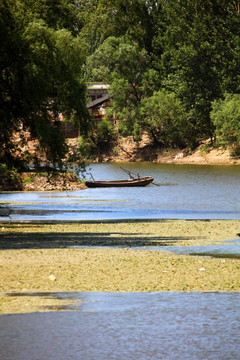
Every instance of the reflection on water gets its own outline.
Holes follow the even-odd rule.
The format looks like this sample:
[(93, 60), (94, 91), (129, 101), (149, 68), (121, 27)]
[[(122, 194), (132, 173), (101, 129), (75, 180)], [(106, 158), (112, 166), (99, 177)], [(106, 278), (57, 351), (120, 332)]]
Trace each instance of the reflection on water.
[(17, 360), (38, 360), (42, 359), (61, 360), (75, 359), (122, 360), (166, 359), (171, 360), (181, 359), (202, 360), (235, 360), (239, 359), (240, 333), (239, 321), (240, 317), (239, 307), (240, 293), (69, 293), (63, 293), (62, 296), (73, 298), (80, 301), (78, 311), (39, 313), (21, 315), (4, 315), (0, 317), (0, 358), (4, 360), (12, 359)]
[[(136, 250), (142, 250), (165, 251), (183, 255), (185, 254), (197, 256), (208, 256), (218, 258), (229, 258), (240, 259), (240, 245), (234, 245), (218, 245), (196, 246), (176, 246), (172, 245), (170, 246), (166, 245), (162, 246), (163, 245), (157, 246), (131, 246), (131, 249)], [(72, 245), (67, 247), (69, 248), (82, 249), (86, 248), (90, 248), (89, 246), (79, 245)], [(104, 246), (104, 248), (125, 248), (127, 246), (117, 246)], [(103, 248), (101, 244), (100, 246), (91, 246), (91, 249), (96, 248)], [(127, 247), (130, 248), (130, 246)]]
[(164, 251), (169, 251), (174, 252), (178, 254), (185, 254), (194, 255), (209, 256), (219, 258), (235, 258), (240, 259), (240, 245), (210, 245), (208, 246), (170, 246), (162, 247), (163, 252)]
[[(167, 165), (143, 163), (131, 163), (126, 166), (135, 173), (139, 173), (144, 176), (150, 175), (154, 177), (154, 182), (160, 186), (150, 185), (143, 188), (113, 188), (89, 189), (73, 192), (35, 193), (0, 193), (0, 203), (5, 204), (11, 215), (1, 216), (1, 220), (51, 220), (55, 221), (68, 220), (77, 221), (81, 220), (132, 219), (211, 219), (240, 219), (240, 202), (239, 198), (240, 186), (240, 167), (234, 166), (203, 166)], [(116, 180), (125, 177), (118, 164), (92, 164), (90, 169), (96, 180)]]
[(143, 250), (147, 250), (166, 251), (184, 255), (185, 254), (191, 255), (208, 256), (219, 258), (233, 258), (240, 259), (240, 248), (239, 239), (234, 239), (234, 240), (227, 241), (233, 243), (230, 245), (221, 245), (223, 244), (217, 245), (195, 246), (150, 246), (134, 247), (134, 249)]

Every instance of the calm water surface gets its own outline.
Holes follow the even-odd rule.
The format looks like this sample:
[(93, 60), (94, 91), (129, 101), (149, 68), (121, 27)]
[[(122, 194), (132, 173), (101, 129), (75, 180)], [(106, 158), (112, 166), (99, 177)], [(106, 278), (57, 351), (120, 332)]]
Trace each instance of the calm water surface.
[(187, 359), (196, 360), (239, 360), (240, 348), (240, 293), (118, 293), (70, 293), (57, 296), (69, 296), (79, 302), (78, 311), (39, 313), (0, 316), (0, 360), (69, 360), (77, 359), (86, 360), (132, 360), (160, 359), (169, 360)]
[[(234, 293), (94, 293), (67, 293), (51, 295), (57, 297), (72, 298), (76, 301), (66, 312), (51, 312), (0, 316), (0, 360), (68, 360), (72, 359), (95, 360), (141, 360), (154, 359), (174, 360), (178, 359), (205, 360), (240, 360), (240, 293)], [(144, 176), (151, 175), (159, 186), (153, 185), (142, 188), (89, 189), (75, 192), (27, 193), (0, 193), (0, 204), (5, 204), (9, 209), (9, 216), (1, 216), (0, 220), (15, 221), (23, 220), (58, 221), (144, 219), (240, 219), (240, 166), (194, 166), (147, 164), (126, 164), (127, 168)], [(124, 179), (128, 177), (117, 164), (92, 164), (89, 169), (96, 180)], [(190, 252), (191, 248), (183, 250)]]
[[(117, 188), (89, 189), (81, 191), (69, 192), (35, 193), (18, 193), (0, 194), (0, 203), (5, 203), (10, 208), (10, 216), (5, 217), (6, 220), (91, 220), (128, 219), (210, 219), (240, 219), (240, 166), (216, 166), (166, 165), (143, 163), (139, 164), (132, 163), (124, 165), (130, 170), (143, 176), (152, 175), (156, 184), (141, 188)], [(113, 180), (129, 178), (127, 174), (122, 170), (118, 164), (92, 164), (88, 169), (93, 175), (96, 180)]]

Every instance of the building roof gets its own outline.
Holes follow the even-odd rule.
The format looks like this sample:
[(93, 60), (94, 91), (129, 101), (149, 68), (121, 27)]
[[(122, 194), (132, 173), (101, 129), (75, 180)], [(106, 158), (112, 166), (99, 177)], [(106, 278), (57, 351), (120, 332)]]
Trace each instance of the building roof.
[(110, 97), (109, 98), (109, 94), (107, 94), (103, 96), (102, 97), (90, 102), (91, 103), (87, 104), (87, 108), (90, 109), (97, 107), (108, 101)]
[(110, 84), (104, 83), (88, 83), (87, 85), (88, 89), (94, 90), (98, 90), (107, 89), (109, 88)]

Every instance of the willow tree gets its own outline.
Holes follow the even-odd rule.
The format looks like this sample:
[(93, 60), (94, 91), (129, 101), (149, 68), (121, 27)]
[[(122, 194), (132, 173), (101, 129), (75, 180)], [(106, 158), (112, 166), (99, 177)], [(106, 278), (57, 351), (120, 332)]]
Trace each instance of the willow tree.
[(1, 31), (0, 66), (0, 157), (2, 162), (11, 163), (15, 162), (16, 145), (14, 141), (14, 134), (21, 129), (28, 130), (33, 137), (39, 140), (40, 147), (45, 153), (48, 159), (55, 164), (61, 162), (67, 151), (65, 140), (59, 128), (59, 114), (63, 113), (74, 122), (81, 125), (82, 132), (87, 131), (89, 124), (89, 118), (86, 106), (86, 89), (81, 76), (81, 71), (83, 60), (81, 53), (81, 45), (70, 20), (74, 11), (74, 2), (69, 0), (55, 0), (54, 6), (50, 6), (47, 0), (37, 2), (30, 0), (1, 0), (0, 7), (0, 25)]

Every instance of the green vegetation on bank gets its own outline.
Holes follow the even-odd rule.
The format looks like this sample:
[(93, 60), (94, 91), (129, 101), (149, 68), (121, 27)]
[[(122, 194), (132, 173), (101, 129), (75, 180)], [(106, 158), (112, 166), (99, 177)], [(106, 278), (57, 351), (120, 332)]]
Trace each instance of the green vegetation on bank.
[[(53, 164), (60, 164), (67, 153), (67, 148), (64, 137), (60, 129), (59, 114), (64, 114), (65, 118), (76, 124), (81, 124), (81, 132), (88, 131), (90, 118), (86, 106), (86, 86), (81, 75), (84, 58), (82, 51), (82, 46), (77, 29), (78, 25), (74, 1), (62, 0), (51, 2), (47, 1), (17, 0), (0, 0), (0, 40), (1, 44), (0, 55), (0, 139), (0, 162), (20, 169), (27, 163), (31, 162), (38, 163), (38, 157), (41, 152), (45, 155), (46, 159)], [(38, 139), (39, 148), (35, 156), (21, 150), (30, 139)]]
[[(0, 5), (1, 47), (0, 52), (0, 161), (9, 167), (14, 166), (19, 169), (30, 162), (39, 163), (39, 155), (43, 153), (46, 161), (60, 165), (67, 153), (68, 148), (60, 128), (59, 114), (64, 114), (65, 120), (81, 127), (81, 148), (90, 153), (108, 150), (117, 136), (112, 127), (112, 116), (119, 120), (118, 134), (132, 135), (137, 142), (146, 131), (156, 147), (194, 149), (202, 140), (211, 138), (218, 145), (231, 145), (233, 156), (239, 156), (240, 139), (239, 134), (240, 125), (238, 112), (240, 87), (239, 52), (240, 18), (238, 1), (220, 0), (212, 1), (164, 0), (100, 0), (57, 0), (53, 2), (26, 0), (1, 0)], [(96, 125), (92, 122), (86, 107), (86, 83), (90, 81), (110, 82), (111, 104), (106, 119)], [(39, 148), (34, 156), (23, 150), (25, 143), (32, 139), (38, 139)]]
[[(239, 54), (239, 29), (240, 19), (238, 2), (217, 0), (214, 4), (211, 0), (197, 1), (151, 1), (137, 0), (132, 2), (116, 0), (112, 1), (104, 0), (100, 2), (90, 1), (85, 7), (84, 27), (85, 31), (80, 33), (87, 40), (88, 50), (84, 72), (85, 78), (89, 81), (101, 81), (110, 83), (111, 106), (108, 112), (109, 118), (114, 115), (119, 121), (119, 133), (123, 135), (132, 135), (137, 141), (143, 132), (147, 132), (156, 147), (171, 148), (188, 148), (192, 151), (203, 140), (211, 137), (216, 146), (231, 145), (232, 156), (239, 156), (239, 138), (235, 135), (239, 132), (240, 126), (237, 110), (232, 106), (233, 100), (239, 105), (239, 70), (237, 65)], [(226, 134), (225, 125), (230, 122), (231, 126)], [(222, 111), (223, 106), (228, 108), (228, 111)], [(93, 23), (98, 18), (99, 22)]]
[[(199, 221), (169, 220), (160, 222), (76, 224), (37, 225), (29, 224), (1, 224), (0, 231), (0, 269), (1, 273), (0, 286), (0, 313), (15, 313), (50, 310), (60, 310), (62, 306), (69, 304), (69, 300), (55, 300), (48, 296), (39, 296), (33, 292), (42, 294), (50, 292), (93, 291), (127, 292), (150, 291), (240, 291), (239, 282), (239, 274), (240, 264), (239, 259), (227, 258), (213, 258), (205, 256), (176, 255), (168, 252), (143, 250), (134, 250), (131, 245), (196, 245), (224, 244), (228, 240), (236, 238), (239, 231), (240, 221)], [(122, 248), (104, 248), (105, 245), (122, 245)], [(104, 246), (99, 248), (92, 248), (96, 244)], [(84, 244), (86, 248), (76, 247)]]

